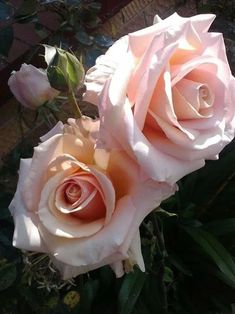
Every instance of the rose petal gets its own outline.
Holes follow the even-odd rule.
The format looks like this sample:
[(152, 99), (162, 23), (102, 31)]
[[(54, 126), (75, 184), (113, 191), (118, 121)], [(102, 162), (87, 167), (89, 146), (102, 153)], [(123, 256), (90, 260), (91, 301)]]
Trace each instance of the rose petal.
[(124, 268), (123, 262), (122, 260), (120, 261), (115, 261), (114, 263), (110, 264), (111, 269), (112, 269), (116, 276), (116, 278), (121, 278), (124, 274), (125, 273)]
[(101, 190), (100, 192), (103, 197), (104, 202), (106, 207), (106, 213), (105, 224), (106, 224), (110, 221), (115, 208), (115, 191), (111, 182), (106, 175), (96, 169), (92, 166), (90, 166), (90, 170), (91, 172), (96, 178), (102, 188), (102, 192)]
[(64, 133), (63, 132), (63, 128), (64, 126), (62, 122), (60, 120), (49, 132), (44, 135), (40, 137), (41, 142), (45, 142), (46, 141), (55, 135), (60, 134)]
[(96, 61), (96, 65), (88, 70), (86, 74), (85, 79), (86, 91), (83, 97), (84, 100), (92, 103), (98, 106), (99, 102), (99, 98), (100, 94), (103, 89), (105, 83), (114, 73), (119, 67), (122, 63), (128, 48), (128, 38), (129, 37), (125, 36), (115, 42), (113, 46), (109, 48), (105, 55), (99, 57)]
[(21, 196), (22, 188), (24, 182), (28, 174), (31, 164), (31, 159), (21, 159), (19, 173), (19, 179), (16, 192), (14, 197), (9, 206), (10, 211), (13, 216), (15, 226), (13, 238), (13, 245), (19, 248), (31, 251), (46, 252), (46, 249), (38, 230), (37, 225), (39, 221), (37, 215), (32, 212), (28, 212), (24, 204)]
[(128, 264), (129, 262), (131, 266), (137, 265), (141, 271), (145, 272), (145, 267), (143, 257), (141, 251), (141, 244), (139, 230), (138, 230), (131, 243), (130, 247), (128, 251), (128, 258), (124, 261), (117, 261), (113, 263), (110, 265), (116, 276), (118, 278), (122, 277), (127, 270), (125, 267), (125, 264), (128, 260)]
[[(134, 111), (135, 119), (141, 130), (143, 128), (144, 122), (146, 117), (148, 106), (150, 102), (157, 82), (162, 71), (166, 65), (170, 57), (176, 49), (177, 44), (173, 44), (163, 50), (157, 51), (151, 58), (151, 55), (146, 54), (146, 62), (143, 58), (143, 62), (136, 72), (133, 76), (130, 82), (127, 93), (130, 98), (135, 104)], [(150, 64), (146, 64), (147, 60), (152, 62)], [(157, 42), (152, 44), (157, 45), (159, 41), (155, 41)], [(146, 71), (146, 67), (150, 69)]]
[[(182, 142), (182, 146), (171, 141), (155, 132), (153, 129), (146, 127), (144, 131), (145, 136), (151, 141), (151, 143), (156, 149), (161, 151), (169, 155), (174, 156), (178, 159), (179, 158), (183, 161), (188, 161), (193, 165), (192, 161), (201, 160), (202, 163), (205, 158), (211, 159), (210, 157), (217, 155), (228, 142), (223, 137), (224, 128), (224, 124), (222, 124), (214, 129), (210, 129), (203, 132), (203, 134), (194, 141), (192, 141), (190, 145), (186, 145), (185, 149), (181, 149), (185, 147)], [(178, 167), (182, 168), (180, 167), (180, 160)]]
[(99, 264), (99, 267), (103, 265), (113, 263), (118, 255), (119, 260), (127, 258), (127, 252), (122, 251), (120, 248), (124, 242), (126, 237), (129, 232), (130, 225), (132, 224), (136, 210), (131, 201), (129, 196), (126, 196), (118, 201), (115, 211), (109, 224), (105, 225), (101, 230), (94, 235), (87, 237), (70, 239), (56, 236), (49, 232), (45, 228), (41, 223), (39, 227), (41, 233), (50, 250), (57, 260), (61, 261), (66, 264), (74, 266), (85, 266), (87, 270), (87, 264), (91, 270), (94, 265)]
[[(72, 134), (66, 133), (62, 135), (60, 134), (56, 135), (34, 148), (34, 153), (33, 157), (30, 171), (28, 176), (25, 181), (23, 192), (24, 202), (25, 200), (26, 205), (29, 210), (35, 211), (39, 202), (40, 196), (41, 191), (47, 177), (47, 169), (52, 160), (61, 155), (69, 154), (72, 156), (76, 157), (79, 161), (87, 163), (93, 163), (94, 145), (89, 139), (83, 138), (79, 138)], [(39, 174), (38, 169), (42, 169)], [(34, 194), (30, 193), (33, 189)]]
[(129, 258), (131, 262), (131, 264), (137, 265), (142, 272), (146, 271), (145, 270), (145, 266), (141, 250), (141, 242), (139, 230), (138, 230), (136, 234), (132, 240), (129, 250), (128, 249)]
[(83, 137), (95, 144), (98, 135), (100, 122), (98, 118), (95, 120), (85, 116), (80, 117), (82, 118), (76, 119), (69, 118), (68, 120), (68, 124), (64, 126), (64, 133), (72, 134), (79, 138)]
[[(197, 169), (204, 165), (204, 160), (195, 160), (194, 162), (182, 160), (171, 156), (154, 148), (137, 126), (133, 116), (132, 111), (129, 105), (124, 105), (123, 110), (115, 111), (115, 120), (113, 116), (114, 113), (112, 104), (107, 96), (103, 98), (105, 110), (101, 111), (101, 130), (104, 142), (111, 134), (117, 140), (122, 147), (132, 158), (136, 159), (140, 166), (146, 173), (149, 177), (160, 182), (164, 181), (170, 183), (174, 183), (184, 175)], [(107, 83), (106, 88), (110, 87)], [(119, 128), (121, 124), (123, 128)], [(118, 134), (118, 139), (115, 135)]]
[(184, 18), (180, 16), (176, 13), (172, 14), (172, 15), (158, 23), (146, 28), (140, 30), (136, 32), (129, 34), (129, 38), (130, 48), (136, 59), (142, 56), (145, 50), (150, 44), (153, 38), (154, 37), (160, 34), (168, 31), (169, 27), (176, 26), (183, 27), (187, 23), (191, 23), (193, 27), (197, 30), (198, 33), (205, 32), (208, 30), (216, 15), (208, 14), (197, 15), (190, 18)]
[[(30, 169), (28, 175), (25, 180), (24, 185), (22, 189), (22, 193), (24, 201), (28, 210), (32, 211), (36, 211), (39, 203), (41, 192), (45, 179), (47, 166), (54, 157), (62, 152), (62, 135), (55, 135), (55, 136), (42, 143), (38, 146), (34, 148), (34, 153)], [(40, 172), (38, 171), (40, 168)]]
[(114, 263), (114, 261), (119, 261), (123, 259), (123, 256), (119, 253), (117, 253), (112, 255), (98, 263), (80, 266), (72, 266), (68, 264), (62, 262), (56, 259), (56, 256), (52, 256), (50, 257), (53, 262), (53, 263), (58, 269), (62, 275), (63, 279), (63, 280), (67, 280), (77, 276), (81, 274), (83, 274), (111, 263)]

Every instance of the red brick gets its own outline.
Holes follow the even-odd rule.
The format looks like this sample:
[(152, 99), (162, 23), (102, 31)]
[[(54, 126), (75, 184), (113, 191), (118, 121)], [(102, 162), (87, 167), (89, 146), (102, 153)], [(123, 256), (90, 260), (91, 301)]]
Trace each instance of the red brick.
[(60, 24), (60, 18), (58, 14), (54, 12), (44, 11), (39, 13), (39, 19), (40, 23), (48, 28), (53, 31), (57, 30)]
[(11, 63), (19, 57), (23, 55), (25, 52), (29, 50), (30, 46), (16, 39), (14, 39), (8, 58), (8, 62)]
[(38, 43), (40, 40), (40, 38), (35, 31), (34, 26), (32, 23), (23, 24), (15, 23), (13, 26), (14, 32), (14, 36), (18, 39), (24, 40), (22, 41), (25, 42), (30, 45), (34, 45)]

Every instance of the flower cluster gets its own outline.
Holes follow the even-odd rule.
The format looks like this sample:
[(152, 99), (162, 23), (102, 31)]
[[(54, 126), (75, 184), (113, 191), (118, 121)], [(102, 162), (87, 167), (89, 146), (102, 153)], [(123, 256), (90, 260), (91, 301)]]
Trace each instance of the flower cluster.
[[(219, 152), (234, 138), (235, 122), (235, 80), (228, 66), (222, 34), (207, 32), (215, 16), (211, 15), (199, 15), (189, 18), (183, 18), (175, 14), (163, 20), (156, 16), (152, 26), (130, 34), (117, 41), (105, 54), (97, 59), (96, 65), (89, 70), (85, 77), (86, 92), (83, 99), (98, 106), (100, 118), (96, 120), (83, 116), (78, 119), (69, 119), (66, 125), (60, 122), (47, 134), (41, 138), (40, 144), (35, 148), (32, 159), (21, 160), (18, 187), (10, 208), (15, 221), (14, 245), (21, 249), (46, 253), (66, 279), (105, 265), (110, 265), (118, 277), (136, 263), (144, 272), (144, 263), (141, 251), (139, 227), (144, 218), (164, 200), (175, 192), (177, 188), (176, 182), (187, 174), (203, 166), (206, 159), (217, 159)], [(20, 72), (12, 77), (9, 82), (14, 91), (21, 88)], [(37, 75), (35, 88), (48, 85), (40, 85), (40, 80)], [(31, 95), (25, 91), (31, 104)], [(21, 94), (15, 92), (16, 97)]]

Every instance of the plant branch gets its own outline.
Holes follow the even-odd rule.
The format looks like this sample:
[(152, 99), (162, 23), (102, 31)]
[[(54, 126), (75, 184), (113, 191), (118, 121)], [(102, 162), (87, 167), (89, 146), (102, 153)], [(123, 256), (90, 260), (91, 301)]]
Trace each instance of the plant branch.
[(77, 116), (77, 118), (81, 118), (82, 117), (82, 113), (80, 109), (75, 96), (73, 90), (71, 93), (70, 91), (69, 98), (69, 102), (70, 100), (72, 104), (75, 109), (75, 113)]

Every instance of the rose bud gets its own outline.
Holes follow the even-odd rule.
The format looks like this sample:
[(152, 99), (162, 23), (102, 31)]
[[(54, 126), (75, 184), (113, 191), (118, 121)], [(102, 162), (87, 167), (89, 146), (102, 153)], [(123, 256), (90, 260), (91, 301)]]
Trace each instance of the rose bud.
[(71, 93), (76, 91), (78, 87), (80, 87), (83, 82), (85, 73), (83, 66), (74, 54), (68, 52), (60, 48), (44, 45), (45, 49), (45, 61), (48, 63), (47, 74), (51, 86), (63, 92)]
[(19, 71), (14, 71), (10, 77), (8, 81), (8, 86), (9, 84), (10, 89), (16, 98), (22, 105), (31, 109), (35, 109), (39, 106), (44, 104), (45, 102), (53, 100), (59, 93), (56, 89), (52, 88), (47, 78), (46, 72), (42, 69), (39, 69), (30, 64), (22, 64), (22, 65)]

